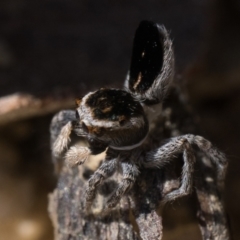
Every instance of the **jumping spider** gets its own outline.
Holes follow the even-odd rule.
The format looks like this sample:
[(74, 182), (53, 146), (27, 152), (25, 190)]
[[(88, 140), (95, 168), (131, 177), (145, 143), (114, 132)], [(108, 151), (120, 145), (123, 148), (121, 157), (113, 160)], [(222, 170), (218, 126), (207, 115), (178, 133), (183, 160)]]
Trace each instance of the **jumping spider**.
[(224, 154), (212, 146), (211, 142), (200, 136), (189, 134), (171, 138), (164, 144), (155, 149), (144, 150), (149, 137), (150, 124), (157, 120), (161, 113), (162, 102), (172, 82), (174, 74), (174, 55), (171, 41), (165, 27), (149, 21), (142, 21), (135, 33), (131, 63), (125, 84), (125, 89), (101, 89), (87, 94), (80, 100), (76, 100), (77, 107), (76, 111), (68, 110), (59, 112), (52, 120), (51, 129), (52, 139), (56, 139), (52, 144), (52, 152), (54, 157), (59, 157), (66, 150), (70, 140), (70, 135), (72, 131), (78, 136), (84, 137), (88, 141), (89, 147), (74, 145), (66, 152), (65, 157), (66, 162), (71, 165), (83, 164), (90, 156), (106, 151), (106, 157), (101, 165), (88, 180), (85, 197), (87, 206), (91, 205), (96, 195), (97, 188), (120, 167), (122, 171), (122, 179), (115, 191), (107, 201), (107, 209), (115, 206), (126, 192), (131, 189), (139, 174), (140, 168), (161, 168), (181, 154), (183, 158), (183, 167), (180, 187), (166, 195), (163, 201), (170, 201), (189, 194), (192, 188), (193, 174), (195, 159), (193, 145), (195, 145), (211, 159), (217, 170), (218, 184), (223, 183), (227, 162)]

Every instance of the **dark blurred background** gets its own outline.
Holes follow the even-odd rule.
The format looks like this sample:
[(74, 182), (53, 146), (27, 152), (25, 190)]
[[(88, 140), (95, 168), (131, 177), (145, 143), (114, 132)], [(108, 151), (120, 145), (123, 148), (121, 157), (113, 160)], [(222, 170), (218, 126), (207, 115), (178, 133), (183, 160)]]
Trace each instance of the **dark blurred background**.
[[(123, 84), (130, 62), (133, 36), (136, 28), (141, 20), (152, 20), (165, 25), (174, 41), (176, 61), (176, 78), (184, 79), (189, 100), (200, 120), (199, 124), (203, 134), (227, 154), (230, 162), (226, 183), (226, 208), (234, 239), (240, 239), (240, 206), (240, 161), (239, 156), (240, 146), (240, 4), (238, 0), (171, 0), (125, 1), (47, 0), (1, 0), (0, 5), (0, 240), (48, 240), (53, 239), (53, 228), (47, 212), (47, 196), (54, 188), (56, 180), (50, 158), (49, 135), (48, 129), (51, 117), (58, 110), (73, 106), (75, 97), (79, 97), (90, 91), (104, 86), (119, 87)], [(182, 208), (180, 203), (168, 208), (164, 216), (164, 239), (200, 239), (200, 234), (190, 209)]]

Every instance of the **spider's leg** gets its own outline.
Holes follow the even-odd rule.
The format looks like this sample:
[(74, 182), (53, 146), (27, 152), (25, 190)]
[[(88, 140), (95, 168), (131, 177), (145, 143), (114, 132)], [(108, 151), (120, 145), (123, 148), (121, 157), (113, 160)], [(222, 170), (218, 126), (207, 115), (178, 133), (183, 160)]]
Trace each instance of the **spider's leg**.
[(117, 163), (117, 159), (112, 159), (110, 160), (105, 160), (102, 164), (94, 173), (88, 181), (85, 194), (86, 198), (86, 205), (89, 206), (90, 206), (93, 201), (95, 197), (97, 188), (102, 182), (102, 181), (111, 176), (114, 172), (116, 168), (118, 161)]
[(75, 115), (75, 111), (69, 110), (63, 110), (55, 115), (52, 120), (51, 123), (50, 127), (51, 143), (51, 147), (52, 151), (53, 159), (60, 157), (61, 153), (65, 150), (67, 146), (70, 141), (70, 135), (73, 128), (73, 122), (76, 118)]
[(217, 168), (217, 183), (221, 191), (224, 184), (224, 180), (227, 167), (227, 160), (224, 154), (212, 145), (212, 143), (206, 139), (200, 136), (191, 135), (191, 134), (185, 135), (170, 139), (168, 143), (155, 150), (150, 151), (146, 154), (146, 158), (143, 162), (144, 167), (152, 168), (161, 167), (172, 160), (174, 156), (182, 152), (183, 153), (184, 163), (182, 175), (181, 185), (179, 189), (172, 192), (168, 194), (165, 198), (166, 201), (171, 200), (177, 197), (180, 197), (187, 194), (191, 192), (192, 178), (193, 166), (195, 159), (191, 145), (197, 145), (201, 151), (203, 151), (210, 159)]
[(181, 177), (181, 183), (180, 188), (169, 193), (164, 197), (163, 202), (170, 201), (183, 196), (187, 195), (191, 192), (192, 188), (193, 178), (193, 174), (195, 159), (194, 153), (191, 145), (186, 138), (182, 137), (172, 138), (169, 142), (157, 149), (149, 152), (146, 154), (146, 158), (143, 163), (144, 166), (150, 168), (158, 168), (162, 167), (175, 158), (178, 154), (183, 153), (183, 158), (184, 162)]
[(215, 147), (214, 147), (210, 141), (202, 137), (197, 135), (188, 134), (183, 136), (191, 143), (197, 145), (199, 149), (205, 153), (210, 159), (216, 167), (217, 171), (217, 183), (220, 190), (223, 190), (224, 185), (224, 181), (226, 173), (228, 162), (226, 157), (225, 154), (220, 151)]
[(193, 175), (195, 159), (194, 153), (192, 147), (188, 141), (185, 141), (183, 145), (184, 150), (183, 151), (183, 158), (184, 162), (181, 177), (181, 183), (180, 188), (169, 193), (164, 197), (163, 202), (163, 203), (166, 202), (173, 200), (179, 197), (185, 196), (191, 193), (193, 182)]
[(115, 207), (122, 197), (133, 185), (139, 173), (139, 171), (136, 165), (130, 162), (123, 162), (121, 163), (123, 174), (123, 178), (121, 182), (116, 190), (107, 202), (107, 208), (111, 208)]

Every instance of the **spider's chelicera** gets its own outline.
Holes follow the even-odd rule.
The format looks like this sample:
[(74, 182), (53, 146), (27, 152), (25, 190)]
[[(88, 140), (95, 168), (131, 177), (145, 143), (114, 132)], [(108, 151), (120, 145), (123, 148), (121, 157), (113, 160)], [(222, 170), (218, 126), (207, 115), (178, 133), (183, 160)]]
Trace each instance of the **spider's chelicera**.
[[(174, 56), (172, 47), (172, 43), (166, 30), (164, 27), (149, 21), (142, 21), (135, 34), (133, 48), (131, 66), (125, 82), (125, 90), (113, 89), (101, 89), (94, 92), (90, 92), (81, 99), (76, 101), (77, 105), (76, 112), (70, 110), (62, 111), (53, 118), (51, 125), (51, 132), (53, 141), (52, 146), (53, 157), (59, 157), (66, 150), (65, 159), (69, 165), (75, 165), (82, 164), (87, 160), (90, 155), (96, 155), (106, 150), (106, 157), (102, 164), (94, 173), (88, 181), (85, 195), (87, 204), (91, 205), (95, 197), (98, 186), (115, 172), (120, 164), (122, 171), (122, 180), (107, 202), (107, 207), (110, 208), (114, 207), (125, 193), (132, 187), (142, 167), (149, 168), (161, 168), (169, 162), (175, 159), (175, 156), (182, 154), (184, 161), (180, 187), (166, 195), (163, 201), (169, 201), (188, 194), (192, 191), (193, 173), (195, 158), (192, 145), (196, 145), (210, 158), (217, 168), (218, 182), (220, 185), (223, 183), (227, 162), (224, 154), (214, 147), (209, 141), (202, 137), (189, 134), (176, 137), (169, 139), (168, 142), (162, 145), (160, 143), (158, 148), (146, 151), (144, 149), (144, 145), (148, 140), (149, 126), (154, 119), (154, 122), (159, 114), (155, 109), (159, 109), (172, 81), (174, 73)], [(74, 145), (66, 151), (70, 138), (71, 131), (77, 135), (85, 138), (88, 142), (88, 147)]]

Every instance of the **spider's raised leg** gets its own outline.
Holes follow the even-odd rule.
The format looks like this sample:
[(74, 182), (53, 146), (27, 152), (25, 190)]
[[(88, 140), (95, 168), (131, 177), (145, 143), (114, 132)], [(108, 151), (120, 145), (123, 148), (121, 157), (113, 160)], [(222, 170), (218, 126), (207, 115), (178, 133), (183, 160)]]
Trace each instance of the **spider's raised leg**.
[(109, 177), (114, 173), (118, 162), (117, 163), (117, 159), (113, 159), (109, 160), (105, 160), (102, 164), (94, 173), (88, 181), (86, 189), (86, 194), (85, 192), (86, 198), (86, 203), (87, 207), (91, 205), (95, 197), (97, 188), (105, 179)]
[(194, 153), (191, 145), (186, 138), (182, 137), (177, 137), (176, 138), (172, 138), (169, 142), (157, 149), (149, 152), (146, 154), (146, 158), (143, 163), (144, 166), (148, 168), (160, 168), (164, 166), (171, 161), (181, 153), (183, 153), (183, 158), (184, 162), (183, 167), (181, 179), (181, 183), (180, 188), (169, 193), (164, 197), (163, 202), (170, 201), (183, 196), (187, 195), (191, 192), (192, 188), (193, 178), (193, 174), (195, 159)]
[(122, 197), (133, 185), (139, 173), (139, 171), (136, 165), (130, 162), (123, 162), (121, 163), (123, 174), (123, 178), (121, 181), (121, 182), (118, 187), (110, 198), (107, 202), (107, 206), (108, 208), (112, 208), (115, 207)]
[(225, 154), (212, 145), (212, 143), (206, 139), (200, 136), (189, 134), (183, 136), (192, 144), (194, 144), (198, 146), (198, 148), (206, 154), (215, 166), (217, 170), (217, 184), (220, 190), (222, 191), (224, 186), (224, 182), (227, 168), (228, 162), (226, 157)]
[(184, 163), (183, 168), (180, 188), (166, 195), (163, 201), (168, 201), (173, 200), (176, 198), (181, 197), (190, 193), (192, 188), (194, 164), (195, 160), (193, 150), (191, 145), (194, 144), (198, 146), (213, 162), (216, 166), (217, 170), (217, 183), (221, 188), (223, 182), (226, 170), (227, 165), (227, 161), (224, 154), (214, 147), (212, 145), (209, 141), (200, 136), (196, 136), (189, 134), (170, 139), (168, 143), (155, 150), (151, 151), (146, 154), (146, 158), (143, 163), (144, 167), (151, 168), (162, 167), (174, 159), (174, 157), (183, 152), (183, 157)]

